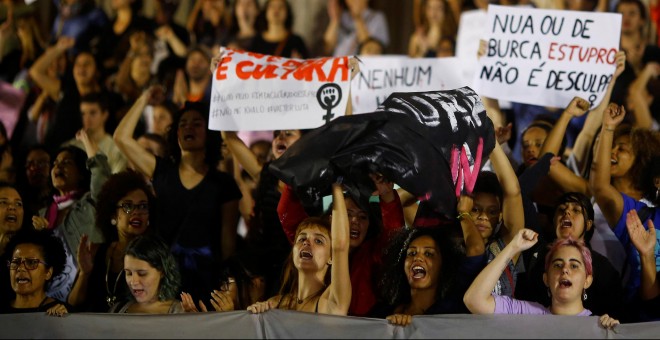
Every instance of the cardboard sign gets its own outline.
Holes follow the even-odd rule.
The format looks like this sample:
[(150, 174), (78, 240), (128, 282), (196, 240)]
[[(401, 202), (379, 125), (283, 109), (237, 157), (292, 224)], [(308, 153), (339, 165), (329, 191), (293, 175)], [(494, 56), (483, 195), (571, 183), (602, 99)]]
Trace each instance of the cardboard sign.
[(225, 52), (213, 75), (210, 111), (209, 129), (223, 131), (297, 129), (316, 128), (335, 118), (345, 114), (350, 84), (350, 72), (347, 57), (308, 59), (292, 59), (247, 52), (225, 48)]
[(615, 69), (615, 56), (619, 46), (621, 22), (621, 14), (574, 11), (546, 10), (506, 6), (488, 5), (487, 40), (486, 55), (480, 58), (478, 68), (475, 73), (475, 90), (481, 95), (509, 101), (554, 107), (565, 107), (573, 97), (578, 96), (588, 100), (593, 108), (600, 102)]
[(413, 92), (450, 90), (467, 85), (461, 79), (461, 64), (458, 58), (453, 57), (447, 58), (410, 58), (406, 56), (386, 56), (368, 57), (361, 57), (360, 71), (353, 80), (351, 86), (351, 93), (353, 108), (353, 113), (361, 113), (374, 112), (393, 92)]

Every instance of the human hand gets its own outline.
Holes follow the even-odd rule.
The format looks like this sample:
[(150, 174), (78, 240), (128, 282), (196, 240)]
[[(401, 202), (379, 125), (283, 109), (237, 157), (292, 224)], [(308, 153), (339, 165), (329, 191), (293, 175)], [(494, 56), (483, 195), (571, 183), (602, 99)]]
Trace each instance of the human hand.
[(99, 245), (94, 245), (88, 242), (88, 236), (84, 233), (81, 238), (78, 246), (77, 257), (78, 269), (81, 274), (90, 274), (93, 269), (94, 265), (94, 255), (98, 246)]
[(34, 216), (32, 217), (32, 221), (33, 227), (37, 230), (39, 230), (44, 229), (48, 227), (48, 221), (46, 218), (38, 216)]
[(551, 167), (555, 165), (560, 164), (561, 160), (561, 157), (559, 156), (553, 156), (550, 161), (550, 165)]
[(650, 62), (645, 65), (643, 72), (650, 78), (648, 79), (653, 79), (657, 78), (660, 73), (660, 64), (657, 62)]
[(359, 61), (356, 57), (352, 57), (348, 59), (350, 60), (349, 61), (350, 76), (351, 82), (355, 77), (360, 71)]
[(15, 234), (14, 232), (6, 232), (1, 234), (0, 235), (0, 249), (6, 249), (6, 245), (8, 244), (11, 239)]
[(457, 206), (457, 211), (459, 214), (468, 213), (468, 214), (472, 211), (474, 203), (474, 202), (473, 198), (467, 195), (466, 195), (461, 194), (459, 198)]
[[(192, 312), (196, 313), (201, 311), (197, 309), (197, 307), (192, 300), (192, 296), (189, 293), (183, 292), (180, 294), (181, 300), (181, 305), (184, 311), (187, 312)], [(198, 302), (200, 308), (202, 312), (207, 312), (207, 308), (206, 307), (201, 300)]]
[(160, 27), (154, 32), (157, 38), (167, 41), (174, 35), (173, 31), (171, 27), (167, 25), (165, 25)]
[(251, 305), (247, 308), (247, 310), (254, 314), (262, 313), (274, 308), (274, 307), (270, 301), (265, 301), (261, 302), (257, 302)]
[(582, 98), (575, 96), (564, 111), (573, 117), (579, 117), (585, 114), (589, 109), (590, 105), (589, 101)]
[(214, 290), (211, 294), (213, 298), (209, 301), (216, 311), (222, 311), (224, 312), (229, 311), (233, 311), (235, 307), (229, 291), (224, 291)]
[(616, 128), (623, 120), (625, 116), (625, 109), (622, 105), (620, 106), (615, 103), (610, 103), (604, 112), (603, 117), (603, 121), (602, 123), (605, 129), (612, 130)]
[(222, 59), (225, 54), (226, 50), (224, 48), (220, 48), (222, 49), (219, 49), (219, 53), (213, 57), (212, 58), (210, 64), (210, 69), (211, 73), (215, 72), (216, 68), (217, 70), (218, 65)]
[(602, 326), (607, 329), (612, 329), (617, 325), (621, 323), (618, 320), (613, 318), (606, 314), (603, 314), (599, 319), (599, 321)]
[(55, 44), (55, 49), (60, 52), (63, 52), (74, 46), (76, 40), (72, 37), (66, 36), (61, 36), (57, 41), (56, 46)]
[(143, 31), (135, 31), (135, 32), (131, 34), (129, 38), (130, 50), (136, 53), (142, 50), (142, 49), (146, 44), (146, 33)]
[(625, 69), (626, 58), (626, 54), (625, 51), (621, 50), (616, 53), (615, 58), (615, 64), (616, 66), (615, 71), (613, 75), (613, 79), (615, 79), (619, 77)]
[(81, 141), (86, 151), (88, 158), (94, 157), (98, 151), (99, 149), (97, 143), (89, 137), (88, 133), (83, 129), (80, 129), (76, 134), (76, 140)]
[(486, 53), (487, 45), (487, 41), (484, 39), (480, 39), (479, 41), (479, 45), (477, 53), (477, 58), (479, 59), (485, 55)]
[(497, 142), (501, 145), (509, 141), (512, 135), (512, 123), (508, 123), (506, 126), (502, 126), (495, 129), (495, 133)]
[(644, 226), (637, 213), (636, 210), (630, 210), (626, 216), (626, 226), (632, 243), (641, 255), (651, 255), (655, 253), (655, 247), (657, 242), (656, 235), (656, 231), (652, 220), (649, 219), (648, 231)]
[(166, 90), (164, 86), (160, 85), (152, 85), (143, 92), (143, 94), (147, 100), (147, 104), (152, 106), (162, 104), (165, 100), (166, 94)]
[(188, 86), (185, 79), (184, 70), (180, 69), (176, 71), (175, 79), (173, 87), (173, 95), (172, 100), (175, 104), (180, 105), (184, 105), (186, 99), (186, 95), (188, 92)]
[(512, 247), (517, 251), (515, 252), (521, 252), (530, 248), (538, 242), (538, 233), (537, 233), (530, 229), (525, 229), (527, 228), (521, 230), (516, 234), (511, 242)]
[(395, 314), (391, 315), (386, 317), (386, 318), (391, 324), (405, 327), (405, 326), (409, 325), (412, 321), (412, 315), (402, 314)]
[(56, 316), (61, 317), (68, 313), (68, 311), (66, 307), (62, 304), (58, 304), (46, 310), (46, 314), (50, 316)]

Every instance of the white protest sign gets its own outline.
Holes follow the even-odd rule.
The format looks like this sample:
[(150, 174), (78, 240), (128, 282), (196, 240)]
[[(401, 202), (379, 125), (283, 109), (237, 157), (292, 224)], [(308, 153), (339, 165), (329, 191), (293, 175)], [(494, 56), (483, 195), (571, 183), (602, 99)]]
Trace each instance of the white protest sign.
[(213, 74), (209, 129), (224, 131), (256, 131), (286, 129), (306, 129), (319, 127), (328, 121), (345, 114), (350, 84), (349, 57), (306, 59), (291, 59), (229, 49), (225, 48), (225, 52)]
[(505, 6), (489, 5), (487, 30), (488, 34), (486, 55), (479, 59), (479, 66), (475, 73), (475, 91), (481, 95), (509, 101), (554, 107), (565, 107), (573, 97), (578, 96), (588, 100), (593, 107), (600, 102), (615, 69), (615, 58), (619, 45), (621, 22), (621, 15), (616, 13), (604, 13), (573, 11), (545, 10)]
[(468, 85), (461, 81), (461, 63), (459, 59), (454, 57), (442, 58), (410, 58), (406, 56), (365, 56), (360, 58), (360, 71), (352, 81), (351, 88), (352, 105), (353, 113), (363, 113), (374, 112), (381, 103), (393, 92), (415, 92), (449, 90)]
[(480, 9), (464, 11), (460, 18), (456, 41), (456, 49), (455, 56), (460, 59), (463, 65), (462, 72), (462, 76), (466, 84), (471, 84), (474, 78), (474, 73), (478, 66), (478, 56), (477, 56), (480, 40), (486, 38), (486, 33), (487, 11)]

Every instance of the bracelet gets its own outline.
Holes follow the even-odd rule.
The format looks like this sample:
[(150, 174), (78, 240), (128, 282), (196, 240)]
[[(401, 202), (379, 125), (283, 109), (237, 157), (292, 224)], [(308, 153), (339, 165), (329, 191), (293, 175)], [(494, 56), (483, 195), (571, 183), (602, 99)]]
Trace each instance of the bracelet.
[(605, 125), (605, 130), (608, 131), (612, 132), (616, 130), (614, 128), (610, 128), (606, 126)]
[(466, 216), (470, 219), (472, 219), (472, 217), (470, 213), (466, 212), (462, 212), (458, 214), (457, 219), (460, 220), (464, 217)]

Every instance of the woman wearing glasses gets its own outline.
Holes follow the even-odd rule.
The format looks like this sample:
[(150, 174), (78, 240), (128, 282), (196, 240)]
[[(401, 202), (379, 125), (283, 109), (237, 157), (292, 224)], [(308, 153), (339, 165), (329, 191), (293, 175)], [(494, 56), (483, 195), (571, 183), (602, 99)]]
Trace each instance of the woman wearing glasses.
[(103, 232), (107, 242), (102, 244), (88, 244), (87, 235), (83, 236), (78, 248), (78, 275), (68, 299), (69, 304), (84, 311), (95, 312), (106, 312), (117, 302), (128, 296), (128, 290), (124, 282), (124, 253), (129, 242), (137, 237), (146, 233), (149, 226), (149, 204), (154, 200), (147, 184), (139, 173), (132, 171), (124, 171), (111, 176), (103, 186), (99, 194), (96, 210), (96, 224)]
[(9, 300), (3, 300), (0, 306), (0, 313), (20, 313), (45, 312), (50, 315), (62, 316), (70, 309), (61, 301), (45, 295), (47, 288), (61, 273), (65, 264), (65, 250), (60, 240), (49, 231), (36, 231), (29, 228), (24, 228), (12, 238), (7, 246), (8, 260), (5, 267), (9, 272), (9, 279), (14, 295)]
[(49, 286), (48, 295), (63, 301), (66, 301), (74, 283), (77, 272), (77, 251), (82, 235), (87, 235), (92, 243), (104, 243), (104, 238), (102, 232), (95, 224), (96, 202), (101, 187), (111, 173), (107, 157), (98, 151), (98, 146), (89, 139), (85, 131), (80, 130), (75, 137), (84, 144), (85, 151), (73, 146), (63, 147), (56, 152), (50, 175), (55, 194), (47, 207), (39, 211), (39, 216), (33, 216), (32, 223), (35, 229), (46, 229), (53, 230), (55, 235), (62, 240), (67, 256), (67, 261), (62, 275)]

